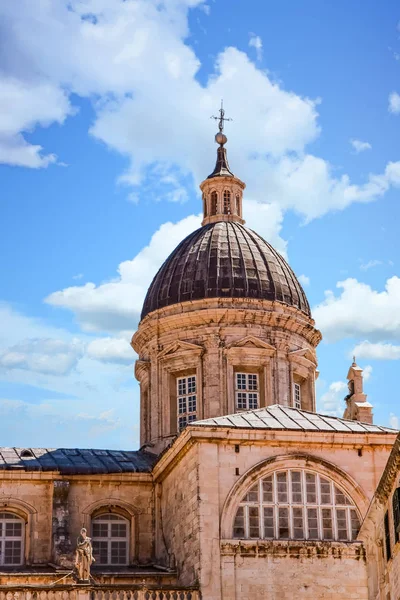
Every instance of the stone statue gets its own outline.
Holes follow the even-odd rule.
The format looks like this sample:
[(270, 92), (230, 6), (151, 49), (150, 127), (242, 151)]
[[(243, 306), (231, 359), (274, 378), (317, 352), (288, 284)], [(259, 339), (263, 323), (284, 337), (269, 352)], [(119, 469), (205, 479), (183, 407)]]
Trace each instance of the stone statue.
[(90, 570), (91, 564), (96, 560), (93, 558), (91, 538), (87, 537), (87, 530), (84, 528), (82, 528), (79, 535), (77, 539), (77, 544), (75, 556), (75, 564), (79, 580), (85, 582), (89, 582), (90, 578)]

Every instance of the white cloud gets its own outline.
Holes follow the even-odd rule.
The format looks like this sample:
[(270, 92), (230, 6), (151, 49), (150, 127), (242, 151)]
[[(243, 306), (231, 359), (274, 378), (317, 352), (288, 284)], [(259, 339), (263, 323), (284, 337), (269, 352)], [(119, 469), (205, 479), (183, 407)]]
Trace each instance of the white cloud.
[(325, 292), (325, 300), (313, 309), (313, 315), (326, 340), (333, 341), (348, 337), (367, 337), (372, 340), (393, 339), (400, 339), (400, 313), (398, 308), (400, 303), (400, 278), (394, 276), (387, 280), (384, 291), (379, 292), (373, 289), (368, 285), (351, 278), (337, 283), (337, 288), (342, 291), (336, 297), (332, 291)]
[(400, 346), (382, 342), (372, 343), (366, 340), (354, 346), (352, 353), (358, 358), (370, 360), (400, 360)]
[[(318, 102), (286, 90), (266, 72), (256, 68), (245, 53), (231, 47), (225, 48), (217, 57), (213, 70), (204, 86), (196, 78), (200, 64), (198, 58), (186, 41), (189, 32), (188, 11), (197, 8), (208, 10), (202, 0), (177, 0), (165, 2), (161, 11), (157, 0), (74, 0), (57, 3), (41, 3), (39, 8), (29, 0), (0, 4), (0, 15), (6, 24), (4, 43), (9, 50), (0, 63), (7, 82), (22, 93), (22, 101), (18, 97), (16, 114), (22, 116), (13, 123), (2, 158), (16, 164), (42, 166), (56, 159), (52, 154), (42, 155), (39, 147), (24, 148), (22, 133), (28, 128), (63, 121), (71, 111), (66, 94), (72, 93), (92, 99), (95, 115), (91, 134), (128, 158), (129, 167), (119, 180), (135, 189), (128, 194), (137, 201), (151, 189), (153, 194), (174, 201), (184, 201), (187, 188), (192, 182), (199, 183), (212, 168), (214, 124), (208, 119), (218, 106), (221, 97), (227, 98), (227, 112), (236, 119), (227, 135), (232, 137), (228, 147), (232, 166), (248, 184), (248, 196), (259, 203), (278, 204), (281, 211), (293, 210), (310, 220), (333, 210), (340, 210), (355, 202), (369, 202), (377, 199), (400, 182), (400, 163), (389, 163), (381, 174), (370, 174), (364, 184), (353, 184), (347, 174), (337, 176), (334, 167), (325, 160), (307, 153), (306, 148), (320, 133), (317, 109)], [(157, 180), (160, 168), (173, 179), (167, 187)], [(260, 51), (262, 42), (253, 35), (250, 44)], [(11, 141), (18, 150), (13, 155)]]
[(257, 59), (259, 62), (262, 58), (262, 52), (263, 46), (261, 37), (252, 33), (253, 34), (250, 34), (249, 46), (255, 48), (256, 52)]
[(389, 427), (390, 427), (396, 430), (400, 430), (400, 420), (398, 416), (392, 413), (390, 413), (389, 422)]
[(129, 340), (125, 338), (116, 338), (107, 337), (94, 340), (88, 345), (86, 351), (88, 356), (102, 362), (108, 363), (133, 364), (137, 357), (130, 344)]
[(356, 153), (359, 153), (372, 148), (371, 144), (367, 142), (364, 142), (360, 140), (356, 139), (350, 139), (350, 143), (354, 149)]
[(307, 276), (303, 274), (302, 274), (298, 276), (299, 283), (300, 282), (303, 286), (308, 286), (310, 283), (310, 278)]
[(364, 271), (366, 271), (376, 266), (382, 265), (383, 264), (382, 261), (381, 261), (377, 259), (373, 259), (365, 263), (363, 263), (360, 265), (360, 269)]
[[(149, 244), (138, 253), (133, 259), (122, 262), (118, 267), (118, 276), (100, 285), (90, 282), (83, 285), (69, 287), (51, 294), (44, 300), (49, 304), (73, 311), (84, 330), (91, 331), (119, 332), (123, 330), (133, 332), (138, 322), (143, 303), (148, 287), (160, 266), (181, 240), (201, 225), (201, 215), (191, 215), (176, 223), (166, 222), (153, 234)], [(266, 205), (250, 200), (246, 204), (247, 225), (269, 241), (285, 256), (286, 252), (286, 243), (279, 235), (283, 217), (282, 212), (276, 204)], [(112, 355), (114, 362), (133, 362), (133, 355), (128, 347), (122, 351), (123, 340), (104, 338), (91, 343), (88, 348), (88, 352), (99, 360), (112, 362)]]
[(389, 112), (396, 115), (400, 113), (400, 95), (396, 92), (392, 92), (389, 96), (389, 106), (388, 108)]
[(145, 295), (154, 275), (165, 259), (185, 236), (200, 226), (201, 217), (192, 215), (174, 224), (170, 222), (164, 223), (153, 235), (148, 246), (142, 249), (134, 259), (122, 262), (118, 268), (118, 277), (110, 281), (97, 286), (93, 283), (87, 283), (82, 286), (74, 286), (51, 294), (46, 300), (49, 304), (69, 309), (73, 311), (84, 329), (90, 331), (116, 331), (127, 330), (133, 332), (137, 324)]
[(30, 144), (23, 138), (23, 133), (29, 132), (39, 125), (45, 127), (55, 122), (62, 124), (67, 116), (73, 112), (68, 99), (64, 91), (56, 86), (46, 82), (38, 83), (28, 83), (9, 78), (0, 79), (0, 163), (34, 168), (45, 167), (56, 161), (56, 156), (52, 154), (43, 154), (43, 148), (39, 145)]
[(343, 417), (345, 407), (344, 398), (348, 392), (347, 384), (341, 381), (337, 381), (331, 383), (327, 391), (320, 397), (318, 404), (318, 411), (325, 414), (338, 417)]
[(367, 381), (371, 378), (373, 369), (371, 365), (366, 365), (363, 369), (363, 377), (364, 381)]
[(8, 348), (0, 354), (0, 367), (4, 369), (21, 369), (44, 374), (60, 375), (64, 375), (70, 372), (76, 365), (83, 352), (82, 344), (76, 339), (68, 343), (58, 339), (45, 339), (29, 339)]

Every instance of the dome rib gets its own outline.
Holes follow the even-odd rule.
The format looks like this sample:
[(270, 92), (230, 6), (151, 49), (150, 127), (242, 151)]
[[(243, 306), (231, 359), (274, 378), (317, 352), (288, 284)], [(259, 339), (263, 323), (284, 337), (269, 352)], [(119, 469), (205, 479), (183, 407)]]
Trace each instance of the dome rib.
[(256, 233), (237, 222), (227, 222), (219, 221), (200, 228), (186, 237), (171, 254), (160, 268), (148, 290), (144, 303), (141, 318), (160, 308), (192, 300), (221, 297), (248, 298), (256, 298), (273, 301), (278, 301), (290, 306), (295, 306), (311, 317), (310, 308), (305, 294), (293, 271), (281, 255)]

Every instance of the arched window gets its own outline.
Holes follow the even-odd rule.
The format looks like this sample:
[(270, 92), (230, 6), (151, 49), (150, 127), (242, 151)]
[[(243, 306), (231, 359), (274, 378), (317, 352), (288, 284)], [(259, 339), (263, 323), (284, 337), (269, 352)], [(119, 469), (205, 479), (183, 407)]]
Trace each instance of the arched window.
[(225, 190), (223, 194), (223, 213), (227, 215), (231, 214), (231, 195), (229, 191), (227, 190)]
[(203, 213), (205, 218), (207, 215), (207, 205), (206, 196), (207, 195), (203, 194)]
[(17, 566), (23, 564), (24, 538), (24, 521), (15, 514), (7, 512), (0, 512), (0, 565), (9, 566)]
[(214, 190), (211, 194), (211, 214), (213, 215), (217, 214), (218, 206), (218, 201), (217, 192), (215, 191)]
[(236, 196), (236, 214), (240, 215), (240, 198), (238, 193)]
[(114, 513), (108, 513), (99, 515), (92, 520), (92, 531), (93, 553), (97, 565), (127, 565), (129, 561), (129, 524), (128, 520), (121, 516)]
[(353, 503), (341, 489), (331, 480), (315, 472), (297, 469), (289, 469), (275, 472), (257, 482), (242, 499), (236, 513), (233, 536), (237, 538), (264, 539), (324, 540), (351, 541), (356, 539), (360, 525), (356, 509)]

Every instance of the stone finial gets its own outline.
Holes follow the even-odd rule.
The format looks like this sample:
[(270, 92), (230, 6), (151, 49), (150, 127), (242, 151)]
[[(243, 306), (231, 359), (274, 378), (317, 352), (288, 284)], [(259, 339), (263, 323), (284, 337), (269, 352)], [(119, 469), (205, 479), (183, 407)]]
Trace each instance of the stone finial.
[(353, 357), (353, 362), (350, 367), (347, 376), (349, 392), (345, 398), (346, 404), (347, 405), (344, 414), (344, 418), (372, 424), (373, 420), (372, 405), (367, 400), (367, 396), (363, 390), (363, 369), (356, 364), (355, 357)]

